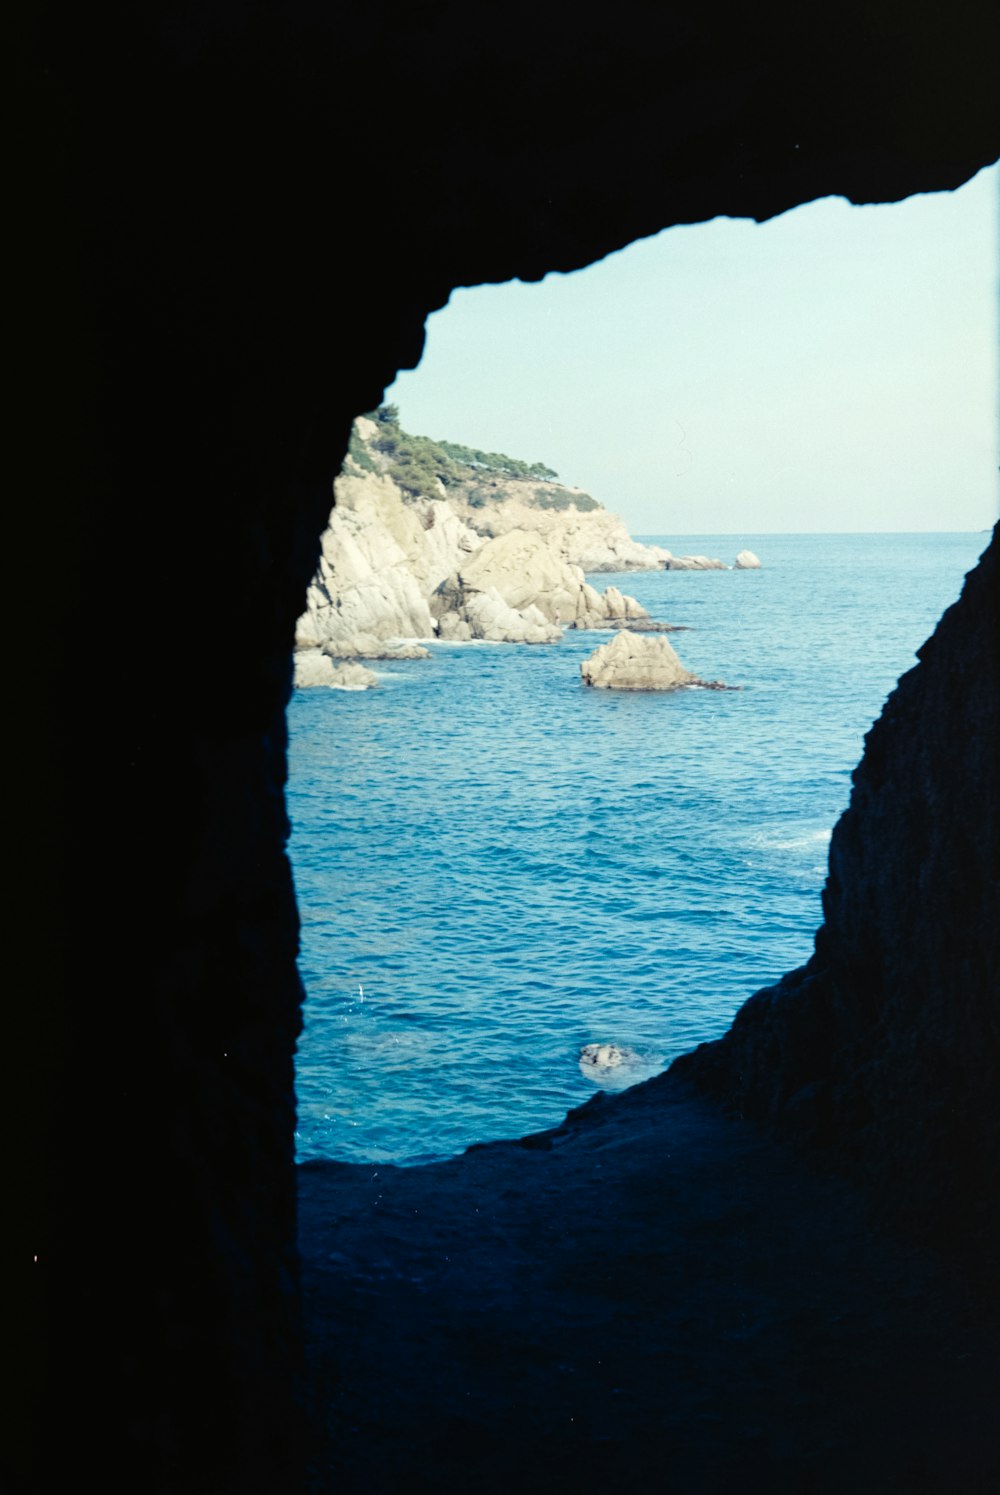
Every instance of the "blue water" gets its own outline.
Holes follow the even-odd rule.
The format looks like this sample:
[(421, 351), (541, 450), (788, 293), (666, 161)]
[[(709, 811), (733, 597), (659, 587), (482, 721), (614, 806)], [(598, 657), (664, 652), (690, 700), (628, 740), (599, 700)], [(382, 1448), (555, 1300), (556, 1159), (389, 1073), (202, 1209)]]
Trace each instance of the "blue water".
[(987, 535), (652, 537), (679, 553), (709, 553), (729, 561), (745, 545), (761, 556), (761, 572), (663, 572), (590, 578), (632, 592), (656, 617), (691, 627), (670, 639), (692, 671), (742, 688), (737, 692), (617, 693), (582, 688), (579, 662), (610, 634), (570, 633), (554, 646), (439, 645), (430, 660), (377, 665), (381, 689), (366, 692), (297, 690), (290, 707), (292, 856), (303, 926), (301, 968), (308, 996), (297, 1067), (299, 1157), (416, 1162), (454, 1154), (469, 1144), (551, 1126), (595, 1091), (577, 1063), (582, 1044), (611, 1041), (640, 1055), (629, 1078), (654, 1073), (697, 1042), (722, 1034), (745, 997), (808, 959), (818, 920), (829, 832), (845, 805), (865, 732), (984, 547)]

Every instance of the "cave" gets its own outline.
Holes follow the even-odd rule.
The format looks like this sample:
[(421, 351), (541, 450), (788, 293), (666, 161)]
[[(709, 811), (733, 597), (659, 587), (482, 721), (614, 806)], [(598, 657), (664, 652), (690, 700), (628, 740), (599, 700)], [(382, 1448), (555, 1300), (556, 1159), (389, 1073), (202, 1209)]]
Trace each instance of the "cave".
[[(572, 15), (550, 3), (482, 9), (376, 0), (362, 11), (311, 4), (164, 6), (41, 9), (21, 29), (17, 343), (18, 528), (11, 929), (25, 988), (11, 993), (7, 1083), (17, 1244), (5, 1461), (11, 1488), (65, 1489), (92, 1470), (106, 1490), (293, 1492), (317, 1476), (316, 1371), (307, 1359), (296, 1223), (293, 1057), (302, 1006), (283, 792), (292, 638), (352, 420), (420, 357), (425, 319), (457, 287), (571, 270), (664, 227), (724, 215), (762, 220), (827, 194), (866, 204), (956, 188), (997, 157), (995, 18), (982, 6), (900, 8), (884, 0), (811, 15), (776, 3), (731, 14), (664, 9), (641, 0)], [(798, 1168), (834, 1210), (864, 1198), (919, 1261), (906, 1285), (954, 1283), (970, 1318), (995, 1321), (998, 1136), (997, 539), (870, 735), (851, 806), (837, 830), (814, 960), (745, 1006), (728, 1037), (685, 1058), (660, 1087), (593, 1107), (513, 1151), (469, 1153), (465, 1176), (528, 1164), (525, 1251), (546, 1252), (558, 1207), (546, 1161), (615, 1143), (648, 1160), (657, 1111), (675, 1119), (678, 1154), (705, 1128), (734, 1140), (716, 1154), (721, 1170)], [(761, 1432), (781, 1418), (763, 1395), (724, 1460), (652, 1438), (606, 1440), (582, 1462), (580, 1433), (567, 1426), (533, 1467), (548, 1490), (676, 1468), (676, 1489), (831, 1489), (827, 1453), (845, 1402), (832, 1403), (809, 1464), (786, 1466)], [(983, 1409), (946, 1407), (919, 1457), (894, 1444), (864, 1489), (990, 1489), (1000, 1461)], [(436, 1442), (450, 1444), (437, 1470), (488, 1487), (489, 1470), (518, 1475), (500, 1433), (442, 1405)], [(389, 1488), (421, 1488), (432, 1473), (426, 1441), (411, 1464), (357, 1464)], [(657, 1298), (660, 1255), (639, 1231), (621, 1268)], [(825, 1386), (847, 1392), (869, 1341), (839, 1341), (844, 1354)], [(430, 1393), (446, 1394), (441, 1365), (418, 1345), (409, 1352)], [(337, 1190), (329, 1174), (303, 1186), (304, 1218)], [(983, 1344), (964, 1350), (939, 1326), (957, 1361), (988, 1374)], [(896, 1258), (866, 1266), (862, 1231), (852, 1265), (885, 1285)], [(867, 1370), (906, 1378), (903, 1342)], [(333, 1332), (328, 1363), (345, 1384), (353, 1367)], [(731, 1424), (732, 1408), (708, 1408), (706, 1428)], [(323, 1273), (337, 1275), (336, 1247), (323, 1238)], [(782, 1195), (789, 1231), (806, 1204)], [(352, 1488), (348, 1464), (327, 1485)]]

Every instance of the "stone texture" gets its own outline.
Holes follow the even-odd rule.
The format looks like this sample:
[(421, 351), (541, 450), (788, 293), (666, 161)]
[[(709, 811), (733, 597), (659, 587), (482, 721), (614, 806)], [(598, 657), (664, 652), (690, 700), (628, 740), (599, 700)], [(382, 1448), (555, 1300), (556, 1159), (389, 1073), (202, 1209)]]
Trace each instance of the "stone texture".
[(624, 523), (618, 516), (603, 509), (586, 511), (558, 511), (539, 509), (512, 497), (501, 503), (474, 510), (468, 508), (460, 510), (465, 521), (488, 539), (515, 529), (535, 532), (544, 536), (549, 549), (567, 563), (589, 573), (640, 571), (660, 568), (670, 557), (670, 551), (660, 546), (643, 544), (632, 539)]
[(546, 536), (538, 531), (514, 529), (485, 542), (457, 572), (439, 587), (431, 605), (440, 612), (467, 610), (478, 594), (494, 594), (516, 612), (534, 607), (558, 631), (559, 627), (590, 628), (604, 626), (610, 619), (648, 616), (638, 603), (612, 587), (603, 596), (587, 582), (580, 568), (562, 560), (549, 546)]
[(298, 647), (314, 644), (360, 654), (360, 639), (429, 638), (435, 631), (426, 596), (436, 581), (439, 558), (459, 549), (463, 539), (470, 545), (479, 542), (470, 534), (466, 536), (454, 515), (445, 517), (432, 529), (425, 529), (420, 510), (404, 502), (402, 493), (387, 476), (345, 474), (336, 481), (336, 503), (323, 534), (319, 568), (307, 595), (308, 609), (295, 626)]
[(734, 569), (746, 570), (753, 569), (760, 569), (761, 563), (758, 557), (751, 550), (741, 550), (736, 556), (734, 564)]
[(542, 610), (531, 602), (518, 609), (511, 607), (494, 587), (488, 587), (485, 591), (472, 593), (466, 597), (463, 608), (464, 618), (470, 628), (470, 637), (501, 642), (538, 644), (559, 642), (562, 636), (559, 627), (549, 622)]

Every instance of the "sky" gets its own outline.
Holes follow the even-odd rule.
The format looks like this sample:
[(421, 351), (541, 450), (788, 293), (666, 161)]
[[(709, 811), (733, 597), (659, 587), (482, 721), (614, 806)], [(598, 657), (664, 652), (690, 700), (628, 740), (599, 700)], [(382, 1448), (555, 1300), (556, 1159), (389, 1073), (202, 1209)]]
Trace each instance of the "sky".
[(386, 393), (408, 431), (544, 463), (624, 517), (634, 535), (983, 530), (997, 520), (1000, 408), (997, 277), (1000, 260), (1000, 166), (993, 165), (956, 192), (922, 195), (898, 204), (856, 207), (836, 197), (805, 205), (762, 225), (732, 218), (672, 228), (572, 274), (454, 291), (448, 306), (428, 319), (425, 353), (417, 370), (402, 373)]

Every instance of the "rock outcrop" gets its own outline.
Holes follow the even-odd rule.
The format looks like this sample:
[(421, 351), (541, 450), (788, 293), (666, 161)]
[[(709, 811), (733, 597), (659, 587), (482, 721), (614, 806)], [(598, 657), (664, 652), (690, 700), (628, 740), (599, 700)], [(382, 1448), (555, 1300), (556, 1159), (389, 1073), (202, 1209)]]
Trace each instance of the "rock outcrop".
[(717, 682), (707, 682), (694, 675), (683, 666), (670, 643), (664, 637), (639, 635), (623, 629), (611, 642), (599, 647), (581, 666), (581, 674), (584, 685), (608, 689), (643, 691), (667, 691), (689, 686), (718, 689), (725, 688)]
[[(517, 614), (531, 609), (540, 616), (531, 621), (551, 624), (552, 638), (558, 639), (561, 628), (601, 628), (613, 620), (642, 619), (649, 616), (639, 603), (610, 586), (603, 595), (587, 583), (582, 570), (554, 553), (540, 531), (513, 529), (487, 542), (454, 574), (440, 585), (431, 599), (431, 610), (441, 618), (454, 613), (471, 625), (473, 637), (493, 637), (497, 635), (479, 632), (483, 611), (480, 598), (493, 595)], [(510, 637), (517, 642), (517, 624)]]
[(539, 607), (529, 603), (520, 610), (511, 606), (495, 586), (466, 592), (460, 587), (435, 597), (446, 609), (439, 620), (439, 636), (444, 640), (459, 641), (478, 639), (497, 642), (538, 644), (559, 642), (562, 636), (560, 628), (549, 621)]
[[(542, 508), (529, 503), (514, 494), (503, 501), (478, 510), (459, 503), (455, 506), (461, 517), (481, 534), (490, 539), (516, 529), (536, 532), (544, 536), (550, 550), (567, 562), (589, 573), (639, 571), (657, 569), (672, 558), (670, 551), (660, 546), (643, 544), (631, 538), (623, 521), (616, 515), (600, 507), (583, 511), (571, 508), (561, 511)], [(571, 500), (578, 490), (564, 490)]]
[(294, 660), (294, 685), (299, 688), (324, 687), (352, 691), (373, 688), (378, 682), (375, 673), (359, 664), (347, 662), (336, 663), (324, 652), (314, 649), (297, 651)]
[(367, 657), (364, 640), (373, 638), (379, 651), (385, 640), (427, 638), (435, 633), (427, 596), (453, 563), (453, 554), (480, 543), (446, 510), (429, 526), (419, 505), (405, 503), (401, 490), (386, 475), (345, 472), (336, 480), (336, 503), (322, 537), (319, 567), (307, 594), (307, 608), (296, 627), (296, 648), (324, 648), (331, 653), (342, 647), (346, 656)]
[(346, 638), (326, 640), (321, 651), (333, 659), (345, 660), (354, 658), (374, 660), (423, 659), (430, 657), (429, 649), (418, 643), (376, 639), (374, 635), (360, 634)]
[(671, 555), (664, 561), (664, 568), (672, 571), (685, 570), (721, 570), (728, 569), (725, 563), (719, 559), (701, 555), (677, 557)]
[(744, 549), (737, 554), (734, 564), (734, 569), (746, 570), (761, 569), (761, 563), (756, 554), (749, 550)]
[(406, 491), (406, 468), (394, 467), (379, 449), (379, 424), (362, 416), (355, 423), (351, 452), (335, 485), (335, 504), (323, 535), (319, 567), (307, 593), (307, 608), (296, 627), (296, 648), (341, 659), (411, 657), (427, 653), (413, 640), (486, 640), (520, 643), (557, 643), (564, 628), (596, 628), (653, 622), (637, 601), (611, 586), (602, 594), (585, 580), (584, 570), (656, 569), (670, 561), (670, 551), (633, 542), (621, 520), (578, 491), (548, 480), (496, 476), (486, 484), (475, 468), (451, 470), (449, 486), (420, 477), (426, 492)]

